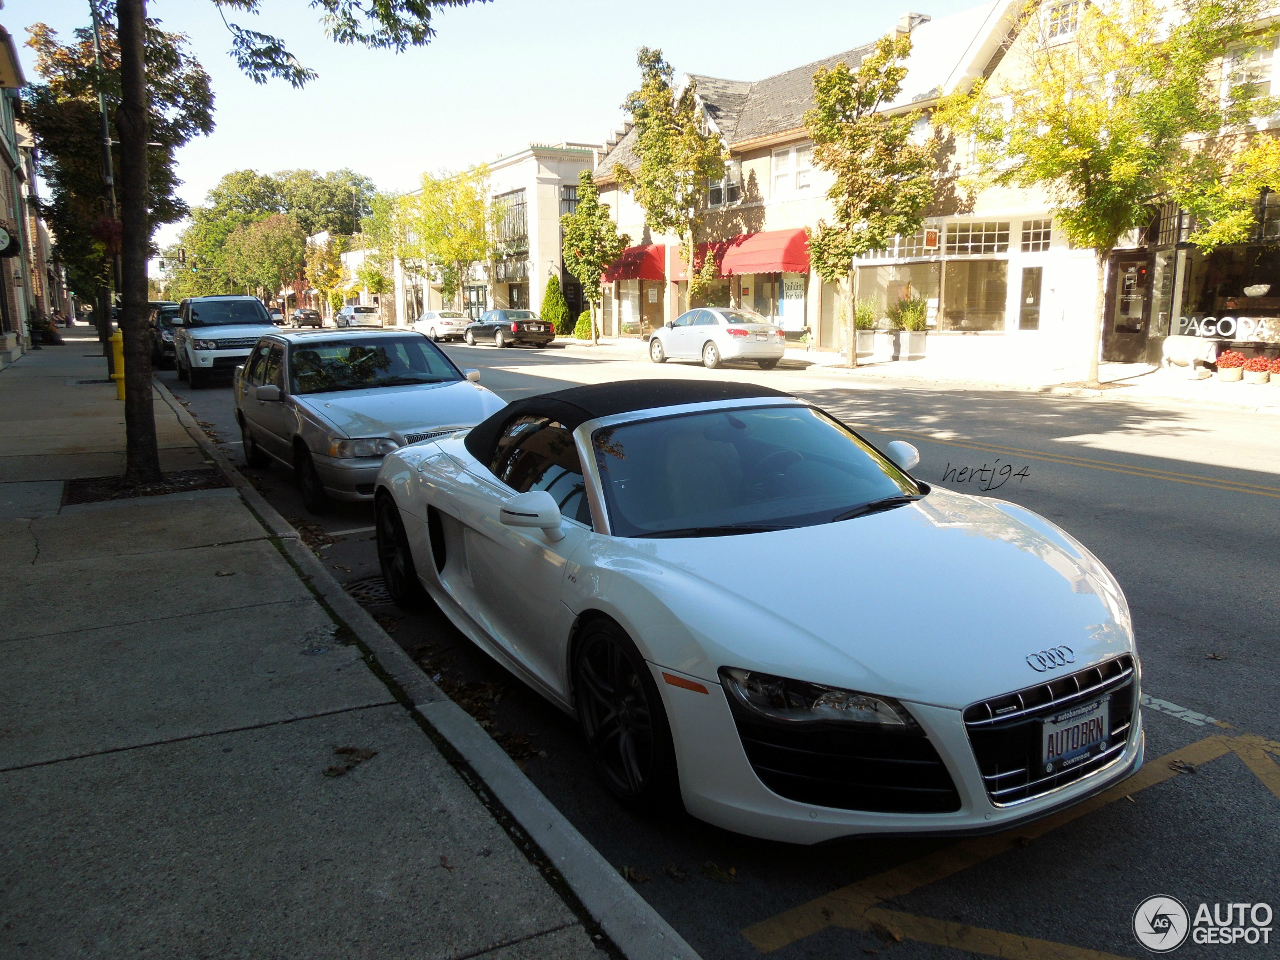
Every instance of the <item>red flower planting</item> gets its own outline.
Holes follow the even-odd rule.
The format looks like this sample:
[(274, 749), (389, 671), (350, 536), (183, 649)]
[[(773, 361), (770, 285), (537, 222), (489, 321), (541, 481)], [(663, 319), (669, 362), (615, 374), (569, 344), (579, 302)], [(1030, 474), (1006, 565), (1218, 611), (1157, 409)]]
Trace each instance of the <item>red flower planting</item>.
[(1269, 363), (1269, 372), (1274, 375), (1280, 375), (1280, 354), (1277, 357), (1272, 359)]
[(1246, 359), (1243, 354), (1237, 351), (1228, 350), (1218, 356), (1217, 361), (1217, 365), (1220, 369), (1225, 368), (1233, 368), (1244, 367), (1246, 363)]
[(1252, 372), (1267, 372), (1270, 368), (1271, 363), (1265, 356), (1254, 356), (1246, 361), (1244, 365), (1244, 370)]

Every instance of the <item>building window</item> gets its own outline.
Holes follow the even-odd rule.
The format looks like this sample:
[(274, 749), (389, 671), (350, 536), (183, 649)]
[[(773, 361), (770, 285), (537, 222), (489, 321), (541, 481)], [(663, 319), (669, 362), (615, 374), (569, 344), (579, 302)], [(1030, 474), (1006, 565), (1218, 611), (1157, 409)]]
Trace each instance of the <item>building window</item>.
[(1010, 222), (972, 222), (947, 225), (945, 251), (947, 256), (987, 255), (1008, 252), (1010, 229)]
[(496, 227), (496, 239), (499, 245), (509, 252), (528, 250), (527, 207), (524, 188), (495, 196), (493, 202)]
[(940, 227), (927, 225), (910, 236), (895, 236), (886, 248), (857, 255), (856, 259), (865, 260), (877, 260), (916, 259), (937, 256), (940, 245)]
[(1244, 88), (1248, 88), (1248, 97), (1253, 98), (1270, 97), (1272, 89), (1271, 79), (1275, 42), (1259, 46), (1241, 46), (1230, 49), (1224, 61), (1227, 84), (1227, 95)]
[(1067, 0), (1067, 2), (1056, 3), (1048, 8), (1046, 15), (1046, 38), (1050, 40), (1065, 38), (1075, 34), (1079, 25), (1080, 0)]
[(1049, 250), (1051, 239), (1051, 219), (1046, 219), (1025, 221), (1022, 223), (1021, 252), (1025, 253), (1042, 252)]
[(946, 262), (944, 272), (944, 301), (939, 329), (946, 331), (998, 331), (1004, 328), (1007, 288), (1008, 260), (972, 260)]
[(561, 190), (561, 215), (570, 215), (575, 213), (578, 205), (578, 188), (575, 183), (574, 185), (562, 185)]
[(808, 190), (811, 186), (812, 170), (812, 144), (804, 144), (799, 146), (779, 148), (772, 152), (772, 177), (774, 197), (784, 197)]
[(740, 184), (741, 176), (740, 164), (735, 163), (726, 164), (725, 177), (721, 180), (708, 183), (708, 206), (713, 207), (736, 204), (740, 200), (741, 190)]

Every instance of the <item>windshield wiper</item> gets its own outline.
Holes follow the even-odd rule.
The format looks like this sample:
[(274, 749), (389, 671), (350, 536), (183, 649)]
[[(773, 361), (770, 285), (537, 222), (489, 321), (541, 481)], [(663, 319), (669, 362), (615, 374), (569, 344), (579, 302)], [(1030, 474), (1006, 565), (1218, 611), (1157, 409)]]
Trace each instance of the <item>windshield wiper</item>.
[(837, 522), (888, 510), (914, 502), (922, 498), (918, 495), (911, 496), (905, 495), (896, 495), (868, 502), (846, 511), (832, 518), (832, 522)]
[(369, 386), (390, 386), (413, 385), (425, 383), (433, 383), (446, 382), (446, 378), (438, 377), (426, 378), (422, 378), (398, 376), (379, 380), (374, 383), (369, 384)]
[(716, 526), (704, 526), (670, 529), (636, 535), (642, 538), (678, 538), (723, 536), (770, 532), (787, 529), (791, 529), (791, 525), (775, 524), (731, 524)]

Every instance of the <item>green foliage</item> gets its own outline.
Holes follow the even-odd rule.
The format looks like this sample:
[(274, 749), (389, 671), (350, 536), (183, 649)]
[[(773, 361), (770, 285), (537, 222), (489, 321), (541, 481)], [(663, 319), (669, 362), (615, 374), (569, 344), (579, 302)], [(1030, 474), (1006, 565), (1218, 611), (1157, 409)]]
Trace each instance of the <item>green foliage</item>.
[(391, 280), (383, 270), (380, 264), (370, 259), (366, 259), (356, 270), (356, 279), (373, 294), (383, 294), (391, 292), (393, 285)]
[(406, 198), (402, 210), (404, 219), (403, 232), (407, 240), (405, 250), (408, 255), (430, 266), (440, 279), (444, 302), (451, 302), (459, 294), (474, 263), (488, 263), (493, 256), (488, 200), (488, 168), (481, 165), (462, 172), (437, 175), (423, 174), (419, 192)]
[(569, 312), (558, 278), (553, 275), (548, 279), (542, 303), (540, 314), (542, 320), (552, 324), (555, 331), (558, 335), (568, 335)]
[(1206, 253), (1223, 244), (1240, 242), (1250, 239), (1257, 225), (1256, 204), (1263, 191), (1280, 191), (1280, 140), (1259, 137), (1230, 160), (1225, 171), (1217, 179), (1213, 174), (1220, 171), (1195, 171), (1195, 163), (1175, 184), (1174, 193), (1182, 207), (1194, 217), (1195, 228), (1187, 239)]
[(875, 328), (881, 315), (879, 300), (872, 298), (857, 298), (854, 307), (854, 327), (858, 330), (870, 330)]
[(577, 206), (574, 213), (562, 215), (563, 255), (566, 270), (578, 280), (588, 301), (597, 305), (601, 299), (601, 282), (605, 269), (616, 260), (630, 243), (630, 236), (619, 233), (608, 206), (599, 202), (599, 193), (591, 172), (583, 169), (579, 175)]
[(590, 310), (581, 312), (577, 320), (573, 333), (574, 338), (581, 340), (594, 340), (594, 333), (592, 315)]
[(928, 299), (921, 295), (899, 297), (889, 304), (886, 311), (887, 316), (893, 324), (894, 329), (918, 332), (926, 330), (928, 309)]
[(704, 204), (704, 192), (707, 181), (721, 179), (729, 156), (718, 135), (708, 130), (696, 94), (696, 85), (691, 79), (678, 95), (672, 85), (673, 71), (660, 50), (642, 47), (636, 59), (642, 75), (641, 87), (629, 95), (623, 105), (635, 124), (635, 149), (640, 163), (634, 172), (618, 164), (613, 171), (621, 188), (632, 193), (645, 212), (646, 223), (656, 232), (672, 232), (681, 239), (687, 263), (691, 264), (689, 293), (691, 300), (716, 276), (714, 262), (699, 263), (696, 257), (696, 237)]
[(345, 304), (345, 299), (341, 290), (336, 289), (328, 291), (327, 298), (332, 313), (336, 314)]
[(863, 59), (855, 71), (842, 62), (830, 68), (819, 68), (813, 79), (815, 106), (805, 114), (806, 128), (814, 143), (815, 165), (834, 174), (835, 180), (827, 195), (834, 205), (834, 224), (820, 220), (810, 239), (810, 257), (816, 271), (829, 283), (848, 275), (854, 255), (884, 247), (894, 236), (914, 233), (923, 221), (924, 213), (934, 196), (933, 144), (914, 141), (912, 134), (919, 112), (887, 115), (881, 111), (896, 99), (907, 71), (904, 63), (911, 51), (910, 35), (891, 35), (880, 39), (874, 52)]
[(305, 265), (306, 238), (296, 221), (286, 215), (276, 214), (263, 220), (237, 228), (228, 238), (224, 261), (234, 286), (244, 285), (250, 288), (260, 288), (270, 294), (274, 294), (301, 274)]

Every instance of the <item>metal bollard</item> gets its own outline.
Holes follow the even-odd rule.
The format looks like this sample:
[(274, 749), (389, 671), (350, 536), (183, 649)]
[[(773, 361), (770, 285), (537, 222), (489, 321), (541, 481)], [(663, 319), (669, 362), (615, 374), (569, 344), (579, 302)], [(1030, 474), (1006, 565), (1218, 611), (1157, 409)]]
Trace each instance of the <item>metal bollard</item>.
[(110, 378), (116, 382), (117, 399), (123, 401), (125, 396), (124, 359), (123, 339), (122, 332), (118, 330), (110, 336), (113, 358), (113, 372)]

